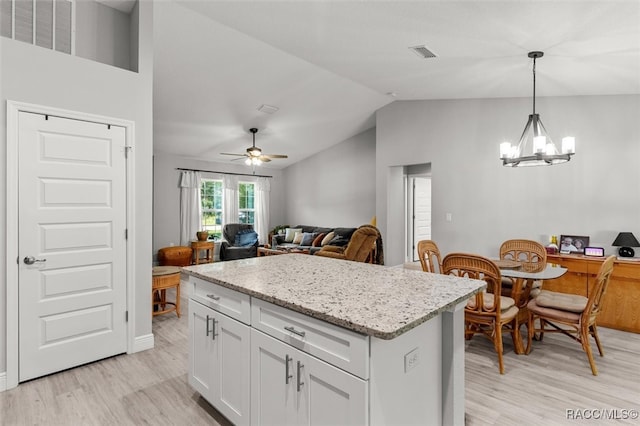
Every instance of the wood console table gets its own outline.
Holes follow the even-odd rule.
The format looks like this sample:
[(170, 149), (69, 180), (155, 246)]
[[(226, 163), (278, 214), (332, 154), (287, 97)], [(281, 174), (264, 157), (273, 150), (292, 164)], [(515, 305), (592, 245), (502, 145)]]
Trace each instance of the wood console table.
[[(640, 262), (634, 261), (616, 260), (604, 299), (602, 310), (598, 317), (597, 325), (631, 332), (640, 333), (640, 311), (637, 306), (640, 301)], [(558, 279), (545, 281), (543, 285), (543, 289), (559, 292), (577, 294), (588, 296), (604, 258), (596, 258), (579, 255), (559, 255), (547, 255), (547, 262), (560, 265), (568, 269), (567, 273)]]

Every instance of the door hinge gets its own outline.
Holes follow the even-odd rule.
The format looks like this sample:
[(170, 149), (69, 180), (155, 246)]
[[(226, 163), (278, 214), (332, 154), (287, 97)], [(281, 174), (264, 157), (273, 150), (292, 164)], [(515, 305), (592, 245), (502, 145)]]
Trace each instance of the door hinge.
[(125, 322), (128, 322), (128, 311), (125, 311)]
[(124, 231), (125, 236), (125, 240), (128, 240), (128, 229), (125, 229), (125, 233)]
[(124, 149), (125, 158), (128, 158), (129, 153), (132, 148), (131, 146), (125, 146)]

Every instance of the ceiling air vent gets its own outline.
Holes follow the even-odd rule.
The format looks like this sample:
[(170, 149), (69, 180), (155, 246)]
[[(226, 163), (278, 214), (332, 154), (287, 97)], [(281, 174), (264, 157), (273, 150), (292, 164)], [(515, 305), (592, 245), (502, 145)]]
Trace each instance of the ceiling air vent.
[(280, 108), (273, 106), (264, 104), (257, 108), (258, 110), (259, 111), (268, 114), (272, 114), (278, 111), (279, 109)]
[(434, 58), (437, 56), (436, 55), (423, 45), (421, 45), (417, 46), (409, 47), (409, 49), (413, 50), (416, 54), (422, 58), (426, 59), (429, 58)]

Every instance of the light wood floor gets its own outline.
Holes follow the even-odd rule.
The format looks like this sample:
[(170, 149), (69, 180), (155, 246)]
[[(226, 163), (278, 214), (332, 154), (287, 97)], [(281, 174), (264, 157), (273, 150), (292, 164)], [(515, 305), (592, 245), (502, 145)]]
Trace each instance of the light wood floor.
[[(186, 384), (188, 304), (184, 298), (182, 319), (170, 314), (153, 318), (155, 349), (139, 353), (118, 356), (24, 383), (12, 390), (0, 393), (0, 425), (225, 425), (229, 424)], [(593, 425), (613, 422), (588, 420), (573, 421), (566, 418), (566, 410), (590, 409), (640, 410), (640, 335), (601, 328), (600, 333), (605, 350), (605, 357), (595, 359), (601, 375), (592, 377), (585, 355), (578, 344), (563, 336), (547, 335), (543, 342), (535, 342), (531, 355), (514, 355), (510, 336), (505, 338), (505, 375), (498, 374), (497, 359), (489, 341), (478, 336), (466, 344), (466, 425), (555, 425), (587, 423)], [(625, 420), (615, 424), (638, 424), (638, 420)]]

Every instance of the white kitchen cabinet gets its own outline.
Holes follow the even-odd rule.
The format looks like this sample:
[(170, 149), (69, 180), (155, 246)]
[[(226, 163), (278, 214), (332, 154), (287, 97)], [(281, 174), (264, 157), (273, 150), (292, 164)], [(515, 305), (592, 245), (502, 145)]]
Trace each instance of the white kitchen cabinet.
[(252, 425), (363, 425), (368, 423), (368, 389), (367, 382), (353, 375), (263, 333), (254, 329), (251, 332), (251, 370), (252, 384), (251, 399)]
[[(464, 425), (464, 305), (469, 297), (483, 288), (485, 282), (351, 262), (339, 262), (313, 256), (285, 255), (185, 267), (184, 271), (189, 274), (190, 320), (190, 384), (220, 412), (236, 425), (356, 425), (371, 426), (402, 425)], [(215, 340), (211, 335), (215, 320)], [(282, 271), (297, 271), (283, 276)]]
[(189, 384), (195, 389), (220, 412), (236, 425), (248, 425), (250, 420), (250, 378), (249, 374), (250, 338), (249, 327), (231, 318), (193, 300), (189, 300), (189, 326), (190, 330), (189, 373)]

